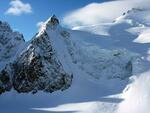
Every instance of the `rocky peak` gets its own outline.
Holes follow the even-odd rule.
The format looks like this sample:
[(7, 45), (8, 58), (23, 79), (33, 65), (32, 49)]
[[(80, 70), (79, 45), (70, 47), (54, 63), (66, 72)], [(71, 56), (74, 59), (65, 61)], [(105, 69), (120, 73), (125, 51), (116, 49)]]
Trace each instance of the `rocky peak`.
[(15, 49), (25, 42), (24, 38), (22, 34), (18, 32), (14, 32), (11, 28), (9, 24), (5, 22), (0, 21), (0, 61), (5, 60), (3, 59), (7, 59), (8, 61), (8, 57), (10, 59), (15, 56), (16, 53), (18, 49)]
[(4, 22), (0, 21), (0, 32), (12, 32), (12, 29), (11, 29), (9, 24), (6, 22)]
[[(55, 15), (52, 16), (52, 17), (45, 22), (41, 28), (41, 29), (29, 43), (20, 45), (21, 41), (18, 40), (22, 39), (23, 35), (19, 35), (19, 33), (17, 32), (1, 32), (0, 39), (0, 46), (2, 46), (2, 49), (0, 53), (0, 61), (7, 61), (10, 59), (10, 62), (6, 62), (6, 64), (4, 64), (3, 68), (0, 69), (0, 94), (7, 91), (11, 90), (11, 88), (14, 88), (17, 92), (22, 93), (27, 93), (29, 92), (36, 93), (37, 91), (52, 92), (59, 90), (64, 90), (70, 87), (70, 86), (72, 82), (72, 77), (73, 77), (72, 73), (67, 72), (62, 65), (61, 59), (59, 59), (56, 53), (56, 49), (53, 45), (53, 43), (50, 39), (48, 32), (51, 31), (55, 30), (58, 25), (59, 25), (59, 21)], [(61, 35), (66, 36), (66, 33), (62, 32)], [(52, 34), (52, 38), (54, 37)], [(0, 63), (1, 66), (1, 62)]]
[(18, 41), (18, 42), (22, 41), (20, 42), (24, 42), (24, 38), (22, 34), (18, 32), (13, 31), (10, 26), (7, 22), (4, 22), (0, 21), (0, 45), (5, 45), (9, 42), (10, 42), (14, 43)]
[(55, 15), (52, 16), (47, 20), (45, 26), (46, 24), (46, 28), (49, 27), (53, 29), (54, 29), (58, 26), (56, 25), (59, 25), (59, 21)]

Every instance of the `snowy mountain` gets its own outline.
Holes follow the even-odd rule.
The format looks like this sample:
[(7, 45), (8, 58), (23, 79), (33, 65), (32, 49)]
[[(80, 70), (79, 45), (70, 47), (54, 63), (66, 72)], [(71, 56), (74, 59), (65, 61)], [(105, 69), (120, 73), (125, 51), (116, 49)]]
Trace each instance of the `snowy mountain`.
[[(101, 78), (110, 79), (126, 79), (132, 75), (133, 68), (132, 63), (133, 59), (137, 56), (125, 50), (115, 50), (103, 49), (101, 46), (103, 45), (95, 45), (92, 43), (87, 41), (83, 41), (83, 39), (78, 39), (76, 35), (80, 35), (81, 37), (85, 33), (79, 33), (62, 28), (59, 24), (59, 20), (54, 16), (45, 22), (40, 31), (36, 34), (32, 40), (28, 42), (22, 47), (23, 42), (19, 42), (15, 48), (14, 52), (18, 55), (16, 56), (11, 52), (9, 56), (14, 58), (14, 61), (10, 63), (6, 63), (6, 66), (2, 69), (1, 74), (1, 80), (2, 84), (1, 93), (8, 90), (12, 87), (19, 92), (31, 92), (36, 93), (39, 89), (47, 92), (52, 92), (60, 89), (63, 90), (67, 88), (71, 85), (72, 78), (75, 74), (71, 71), (74, 67), (71, 66), (73, 65), (83, 71), (89, 76), (91, 76), (97, 79), (103, 79)], [(10, 46), (15, 46), (18, 41), (23, 41), (23, 37), (20, 38), (19, 36), (11, 34), (12, 37), (6, 35), (3, 39), (5, 41), (5, 37), (8, 37), (13, 44), (7, 44)], [(8, 46), (3, 52), (5, 52), (2, 58), (8, 57), (9, 52), (7, 51), (13, 52), (13, 50), (7, 50)], [(6, 29), (7, 31), (3, 31), (3, 25), (1, 33), (12, 32), (10, 28)], [(22, 49), (17, 53), (17, 47)], [(13, 38), (13, 43), (12, 41)], [(11, 48), (13, 47), (8, 47)]]
[[(39, 90), (47, 91), (48, 92), (52, 92), (59, 89), (63, 90), (67, 88), (71, 85), (72, 77), (71, 73), (67, 73), (63, 68), (63, 66), (60, 60), (55, 54), (55, 47), (54, 49), (51, 43), (52, 43), (50, 39), (46, 30), (42, 31), (34, 37), (31, 41), (26, 44), (25, 43), (23, 48), (21, 44), (22, 44), (23, 37), (18, 37), (23, 35), (18, 35), (14, 33), (11, 33), (12, 32), (8, 25), (5, 22), (1, 24), (5, 24), (1, 26), (2, 37), (4, 35), (1, 45), (2, 44), (8, 43), (3, 51), (5, 55), (2, 55), (2, 58), (13, 57), (14, 61), (11, 60), (11, 63), (7, 62), (5, 67), (1, 70), (1, 93), (11, 89), (11, 87), (12, 87), (19, 92), (28, 92), (32, 91), (34, 93), (38, 91)], [(57, 22), (55, 17), (52, 17), (51, 19), (47, 21), (45, 28), (45, 29), (56, 30), (52, 28), (57, 26), (58, 22)], [(15, 57), (14, 53), (8, 53), (10, 52), (8, 51), (17, 53), (16, 49), (17, 50), (22, 47), (22, 48), (22, 49)], [(4, 42), (6, 37), (6, 40), (10, 41), (10, 43), (6, 42)], [(14, 51), (12, 47), (16, 48), (15, 49)], [(9, 33), (11, 36), (10, 38)], [(7, 39), (8, 36), (9, 39)], [(6, 55), (8, 54), (9, 56)], [(3, 58), (2, 61), (3, 63)]]
[[(147, 10), (133, 8), (111, 23), (106, 23), (97, 25), (77, 27), (73, 30), (66, 29), (61, 26), (56, 16), (53, 16), (46, 21), (41, 27), (39, 31), (29, 42), (25, 42), (22, 35), (19, 33), (13, 32), (7, 23), (1, 21), (0, 28), (1, 37), (0, 44), (1, 53), (0, 56), (0, 64), (1, 68), (0, 77), (0, 93), (4, 93), (0, 97), (0, 110), (4, 113), (14, 113), (18, 112), (27, 113), (32, 113), (37, 111), (41, 112), (48, 111), (52, 113), (58, 112), (69, 113), (123, 113), (124, 105), (130, 104), (130, 100), (133, 95), (124, 97), (128, 99), (122, 104), (123, 95), (128, 95), (128, 91), (134, 92), (131, 85), (127, 85), (132, 81), (130, 80), (141, 75), (141, 73), (148, 71), (150, 66), (150, 52), (149, 38), (147, 37), (144, 43), (139, 40), (139, 36), (146, 32), (145, 29), (149, 29), (149, 24), (145, 21), (138, 17), (143, 16), (143, 12), (146, 15)], [(51, 94), (42, 92), (54, 92)], [(137, 85), (133, 85), (135, 90)], [(20, 105), (15, 106), (16, 102)], [(33, 95), (30, 92), (38, 94)], [(143, 97), (142, 92), (139, 95)], [(18, 92), (23, 94), (15, 93)], [(7, 47), (11, 45), (14, 46)], [(92, 34), (95, 33), (99, 34)], [(7, 110), (6, 106), (7, 103)]]

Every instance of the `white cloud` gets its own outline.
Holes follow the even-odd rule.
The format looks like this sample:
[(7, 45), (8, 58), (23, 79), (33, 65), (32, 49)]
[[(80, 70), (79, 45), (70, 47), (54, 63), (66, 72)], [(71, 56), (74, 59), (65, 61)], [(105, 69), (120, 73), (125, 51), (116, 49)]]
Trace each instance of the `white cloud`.
[(36, 24), (36, 25), (38, 28), (40, 30), (42, 26), (44, 23), (45, 22), (41, 21)]
[(84, 7), (71, 12), (66, 15), (63, 19), (63, 23), (68, 26), (73, 27), (77, 26), (81, 26), (95, 24), (99, 24), (104, 22), (108, 22), (112, 21), (119, 16), (124, 12), (134, 7), (139, 7), (141, 8), (142, 6), (147, 7), (149, 7), (150, 1), (148, 0), (117, 0), (119, 1), (115, 1), (100, 3), (92, 3)]
[(45, 22), (41, 21), (36, 24), (37, 27), (41, 27), (44, 23)]
[(45, 22), (41, 21), (37, 23), (36, 26), (37, 26), (39, 31), (44, 28), (42, 28), (42, 27), (44, 23)]
[(10, 8), (8, 8), (8, 10), (4, 13), (8, 14), (13, 15), (20, 15), (24, 13), (32, 13), (32, 8), (30, 4), (28, 3), (24, 3), (20, 0), (14, 0), (10, 2)]

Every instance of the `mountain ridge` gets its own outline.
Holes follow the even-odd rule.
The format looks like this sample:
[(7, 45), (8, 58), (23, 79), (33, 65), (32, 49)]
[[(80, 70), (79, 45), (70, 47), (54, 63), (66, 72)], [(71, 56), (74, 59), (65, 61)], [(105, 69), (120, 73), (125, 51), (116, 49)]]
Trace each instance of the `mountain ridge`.
[[(121, 81), (126, 81), (133, 74), (134, 66), (138, 61), (137, 59), (138, 55), (127, 50), (113, 47), (111, 40), (103, 38), (98, 39), (97, 36), (86, 32), (81, 32), (70, 30), (64, 28), (59, 25), (59, 21), (55, 15), (54, 15), (46, 21), (41, 27), (39, 32), (28, 42), (23, 42), (20, 47), (19, 51), (13, 59), (11, 63), (7, 62), (1, 70), (0, 75), (0, 93), (13, 89), (20, 93), (28, 93), (30, 92), (35, 93), (39, 91), (50, 92), (50, 93), (59, 90), (63, 90), (67, 89), (71, 86), (75, 76), (82, 76), (78, 73), (74, 71), (75, 68), (82, 73), (86, 74), (87, 78), (92, 77), (92, 79), (102, 80), (117, 79)], [(95, 37), (96, 41), (101, 43), (96, 44), (93, 39), (88, 37)], [(110, 43), (109, 48), (105, 48), (105, 43)]]
[[(51, 47), (51, 43), (49, 40), (48, 35), (46, 31), (43, 31), (40, 35), (34, 36), (37, 37), (32, 39), (34, 40), (31, 40), (30, 44), (24, 45), (27, 47), (23, 47), (23, 49), (19, 55), (17, 55), (15, 60), (12, 64), (10, 63), (6, 64), (6, 66), (1, 72), (1, 82), (0, 93), (7, 91), (9, 91), (12, 87), (19, 92), (28, 92), (32, 91), (34, 93), (38, 91), (36, 90), (43, 90), (48, 92), (52, 92), (55, 90), (61, 89), (65, 89), (70, 85), (71, 81), (72, 75), (67, 74), (63, 69), (59, 60), (52, 54), (55, 54), (53, 48)], [(52, 16), (50, 20), (47, 23), (46, 28), (50, 26), (52, 29), (57, 26), (55, 22), (56, 20), (55, 16)], [(12, 72), (8, 72), (8, 68), (6, 67), (9, 67), (11, 71)], [(49, 73), (48, 68), (52, 67), (50, 72)], [(43, 54), (39, 53), (43, 51)], [(44, 64), (44, 63), (44, 62), (48, 64)], [(47, 67), (45, 66), (50, 65)], [(45, 69), (45, 72), (41, 72), (44, 71)], [(9, 77), (13, 76), (12, 77), (12, 78)], [(44, 45), (41, 44), (43, 43)], [(40, 52), (37, 51), (39, 50)]]

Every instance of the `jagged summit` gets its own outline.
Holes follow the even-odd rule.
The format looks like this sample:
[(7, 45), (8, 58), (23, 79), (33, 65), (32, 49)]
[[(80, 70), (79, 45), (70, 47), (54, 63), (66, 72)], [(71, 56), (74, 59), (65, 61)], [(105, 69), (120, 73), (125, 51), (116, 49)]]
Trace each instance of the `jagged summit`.
[(2, 32), (3, 30), (3, 32), (7, 31), (12, 32), (12, 30), (10, 26), (7, 22), (4, 22), (0, 21), (0, 32)]
[[(45, 30), (49, 29), (49, 30), (51, 29), (51, 30), (55, 30), (59, 24), (59, 19), (55, 15), (53, 15), (42, 24), (42, 26), (41, 26), (38, 34), (40, 35), (41, 34), (46, 31)], [(49, 28), (50, 28), (50, 29)]]
[(57, 17), (54, 15), (50, 17), (45, 23), (46, 26), (50, 26), (51, 28), (55, 28), (58, 24), (59, 26), (59, 21)]
[[(9, 45), (8, 46), (16, 44), (14, 43), (19, 43), (19, 44), (25, 41), (23, 35), (20, 33), (12, 30), (12, 29), (8, 23), (6, 22), (4, 22), (0, 21), (0, 49), (5, 48), (4, 44), (5, 45)], [(1, 46), (2, 44), (2, 48)]]
[[(19, 33), (20, 32), (13, 31), (9, 24), (6, 22), (4, 22), (0, 21), (0, 50), (8, 48), (8, 46), (14, 46), (12, 47), (11, 48), (11, 49), (16, 46), (22, 43), (24, 43), (25, 40), (24, 39), (23, 34)], [(2, 53), (0, 53), (1, 54), (0, 58), (2, 55)], [(0, 52), (4, 52), (2, 51), (0, 51)], [(8, 51), (11, 52), (13, 51)]]

